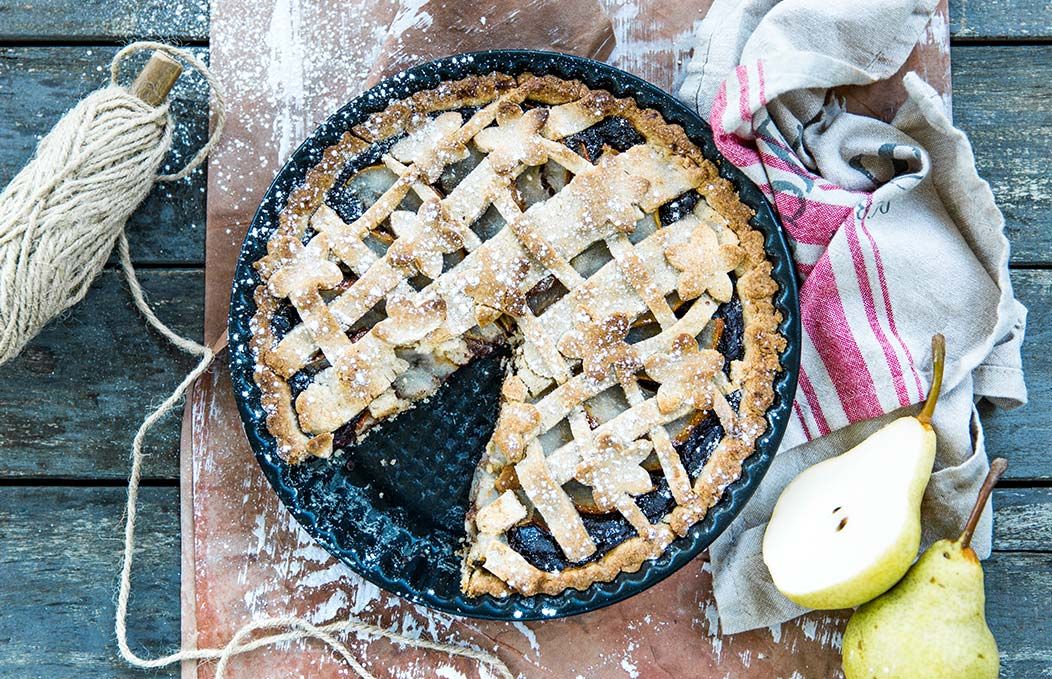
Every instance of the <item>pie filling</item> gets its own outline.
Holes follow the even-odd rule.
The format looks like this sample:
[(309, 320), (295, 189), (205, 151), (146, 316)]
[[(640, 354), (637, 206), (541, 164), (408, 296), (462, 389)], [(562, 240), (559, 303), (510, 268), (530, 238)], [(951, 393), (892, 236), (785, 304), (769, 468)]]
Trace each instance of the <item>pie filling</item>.
[(783, 342), (771, 300), (775, 290), (761, 235), (747, 224), (751, 213), (679, 128), (629, 101), (558, 78), (492, 74), (447, 84), (396, 103), (346, 134), (290, 197), (265, 257), (255, 264), (265, 282), (257, 288), (253, 344), (269, 429), (290, 463), (354, 445), (376, 424), (433, 395), (453, 371), (497, 350), (509, 355), (496, 428), (475, 473), (468, 506), (462, 587), (467, 594), (554, 593), (610, 579), (659, 555), (718, 500), (763, 432)]
[[(535, 517), (509, 529), (507, 533), (509, 544), (532, 565), (544, 571), (561, 571), (576, 565), (567, 559), (546, 525), (539, 518)], [(596, 553), (579, 563), (589, 563), (600, 559), (614, 548), (638, 534), (632, 525), (619, 513), (597, 513), (586, 505), (575, 503), (588, 533), (596, 544)], [(675, 447), (692, 480), (696, 479), (708, 457), (724, 436), (724, 430), (717, 417), (708, 416), (684, 432), (688, 435)], [(649, 471), (654, 489), (635, 498), (636, 503), (651, 523), (657, 523), (676, 505), (668, 484), (657, 465), (653, 463), (642, 465)]]

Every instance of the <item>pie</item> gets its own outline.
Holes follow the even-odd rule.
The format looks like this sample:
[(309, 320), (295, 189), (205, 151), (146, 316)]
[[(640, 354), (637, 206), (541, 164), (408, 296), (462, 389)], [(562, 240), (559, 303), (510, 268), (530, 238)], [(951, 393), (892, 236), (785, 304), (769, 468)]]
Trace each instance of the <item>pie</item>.
[(329, 456), (365, 437), (372, 426), (432, 396), (455, 370), (499, 346), (508, 353), (498, 418), (473, 480), (467, 513), (462, 588), (467, 595), (553, 594), (610, 580), (660, 555), (717, 501), (763, 433), (784, 343), (773, 298), (777, 290), (761, 234), (748, 223), (753, 214), (680, 127), (629, 99), (554, 76), (492, 74), (448, 82), (397, 101), (344, 134), (291, 194), (257, 268), (262, 280), (255, 293), (252, 346), (268, 429), (288, 463)]

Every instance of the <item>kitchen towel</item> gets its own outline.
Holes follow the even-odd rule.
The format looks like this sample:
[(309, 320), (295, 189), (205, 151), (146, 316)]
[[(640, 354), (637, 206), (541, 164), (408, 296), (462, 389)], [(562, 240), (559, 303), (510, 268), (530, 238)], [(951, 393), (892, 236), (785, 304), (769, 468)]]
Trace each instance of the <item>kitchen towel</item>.
[[(938, 435), (937, 463), (921, 509), (925, 543), (958, 534), (988, 467), (975, 401), (983, 397), (1002, 407), (1016, 407), (1027, 400), (1020, 355), (1027, 310), (1014, 298), (1008, 274), (1009, 247), (990, 187), (978, 176), (968, 138), (951, 124), (945, 101), (913, 72), (904, 77), (907, 99), (890, 123), (847, 112), (835, 87), (875, 84), (896, 74), (932, 19), (936, 0), (840, 0), (717, 0), (699, 27), (692, 59), (679, 95), (711, 123), (719, 151), (758, 184), (775, 207), (790, 239), (801, 286), (802, 362), (791, 421), (778, 454), (760, 489), (734, 524), (711, 548), (714, 588), (723, 633), (732, 633), (782, 622), (805, 612), (775, 590), (761, 556), (762, 535), (774, 504), (785, 485), (803, 468), (842, 452), (925, 398), (930, 379), (930, 338), (937, 331), (947, 336), (948, 355), (942, 395), (933, 423)], [(972, 543), (982, 557), (990, 553), (991, 513), (988, 508)]]

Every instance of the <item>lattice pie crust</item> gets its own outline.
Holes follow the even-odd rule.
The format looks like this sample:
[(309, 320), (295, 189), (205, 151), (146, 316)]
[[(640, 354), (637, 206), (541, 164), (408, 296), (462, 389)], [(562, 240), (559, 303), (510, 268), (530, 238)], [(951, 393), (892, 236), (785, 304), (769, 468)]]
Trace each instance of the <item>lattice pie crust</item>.
[[(751, 213), (681, 129), (632, 101), (559, 78), (494, 74), (451, 82), (396, 102), (344, 135), (289, 198), (265, 256), (255, 263), (264, 281), (257, 290), (253, 345), (269, 430), (289, 462), (329, 454), (380, 421), (431, 395), (448, 375), (496, 342), (512, 348), (497, 426), (476, 471), (470, 500), (462, 586), (467, 594), (555, 593), (615, 577), (662, 553), (718, 500), (763, 431), (783, 343), (772, 301), (775, 290), (761, 235), (747, 224)], [(694, 427), (706, 419), (722, 434), (692, 479), (679, 453)], [(713, 315), (730, 303), (740, 304), (739, 356), (719, 352), (723, 321)], [(630, 532), (601, 550), (584, 517), (613, 515)], [(557, 558), (543, 561), (516, 535), (527, 524), (558, 544)], [(345, 219), (327, 203), (336, 191), (352, 191), (359, 209)], [(654, 491), (659, 480), (669, 505), (649, 518), (639, 499)], [(287, 331), (278, 320), (291, 303), (300, 321)], [(358, 159), (372, 153), (377, 163), (361, 169)]]

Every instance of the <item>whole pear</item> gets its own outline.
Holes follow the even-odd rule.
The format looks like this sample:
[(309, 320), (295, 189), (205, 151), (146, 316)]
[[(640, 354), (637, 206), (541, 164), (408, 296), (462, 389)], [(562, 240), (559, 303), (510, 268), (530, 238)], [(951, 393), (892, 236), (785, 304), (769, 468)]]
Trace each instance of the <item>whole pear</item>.
[(916, 557), (920, 542), (920, 507), (935, 459), (936, 435), (930, 423), (939, 395), (945, 359), (945, 344), (942, 335), (933, 337), (933, 381), (927, 400), (918, 416), (904, 416), (894, 420), (845, 453), (807, 468), (786, 486), (775, 505), (763, 539), (763, 557), (776, 587), (789, 599), (807, 608), (838, 609), (857, 606), (883, 593), (900, 580)]
[(977, 556), (969, 545), (972, 533), (988, 497), (1007, 464), (1002, 458), (994, 461), (963, 533), (956, 541), (939, 540), (929, 548), (899, 583), (885, 594), (859, 608), (850, 619), (843, 638), (843, 668), (847, 679), (997, 679), (999, 670), (998, 652), (995, 640), (986, 623), (984, 611), (985, 600), (983, 571)]

